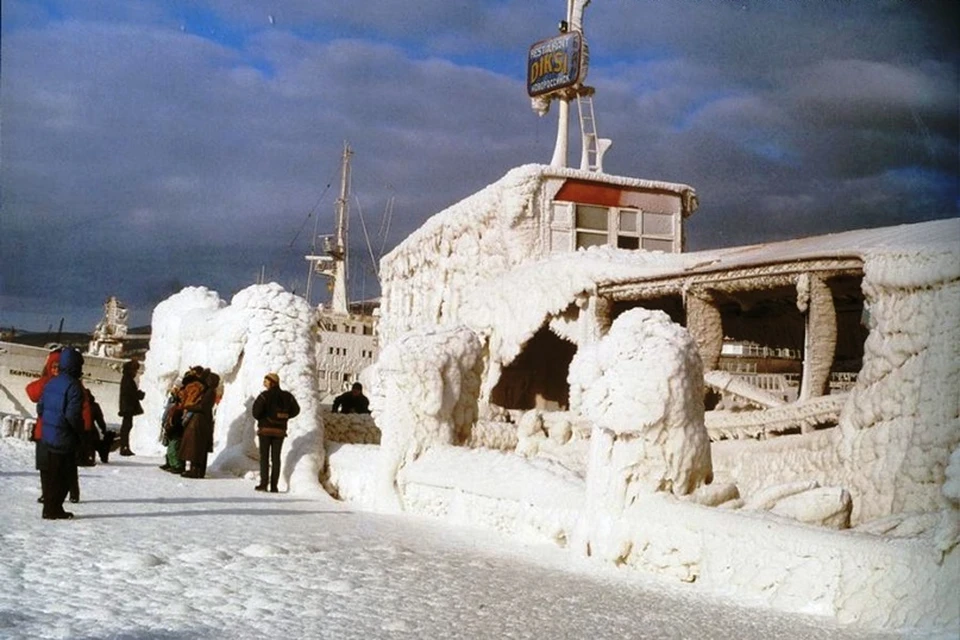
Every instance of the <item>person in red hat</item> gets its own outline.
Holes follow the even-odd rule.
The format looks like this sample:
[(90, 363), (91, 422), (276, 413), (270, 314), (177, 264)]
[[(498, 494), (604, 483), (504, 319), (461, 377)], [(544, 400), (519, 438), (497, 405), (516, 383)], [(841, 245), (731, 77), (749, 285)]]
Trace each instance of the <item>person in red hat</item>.
[[(49, 353), (40, 377), (27, 384), (26, 393), (30, 400), (35, 403), (40, 401), (46, 384), (53, 378), (59, 374), (60, 349), (58, 348)], [(46, 447), (42, 440), (42, 415), (38, 415), (31, 437), (35, 444), (35, 467), (41, 474), (41, 495), (37, 501), (42, 503), (46, 494), (44, 483), (48, 457)]]

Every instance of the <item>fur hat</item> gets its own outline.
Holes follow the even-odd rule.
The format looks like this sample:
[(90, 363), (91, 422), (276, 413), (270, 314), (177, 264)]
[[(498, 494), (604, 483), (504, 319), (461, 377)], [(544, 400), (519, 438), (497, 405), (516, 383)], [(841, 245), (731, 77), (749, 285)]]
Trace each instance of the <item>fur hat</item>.
[(280, 385), (280, 379), (278, 374), (273, 372), (269, 373), (265, 375), (265, 380), (270, 380), (276, 385)]

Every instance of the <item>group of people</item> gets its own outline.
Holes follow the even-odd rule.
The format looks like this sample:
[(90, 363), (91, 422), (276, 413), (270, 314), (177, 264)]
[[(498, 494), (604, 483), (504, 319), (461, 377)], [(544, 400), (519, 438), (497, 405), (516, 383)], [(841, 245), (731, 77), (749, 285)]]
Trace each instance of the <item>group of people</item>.
[(189, 478), (205, 478), (208, 454), (213, 451), (214, 409), (218, 400), (219, 376), (207, 368), (196, 365), (186, 371), (179, 383), (170, 389), (163, 413), (161, 441), (166, 445), (166, 459), (160, 469)]
[[(83, 356), (75, 348), (66, 347), (50, 352), (40, 378), (27, 385), (27, 394), (37, 405), (37, 419), (32, 439), (36, 442), (36, 466), (41, 476), (41, 497), (44, 519), (71, 519), (73, 514), (64, 510), (63, 504), (69, 494), (70, 502), (80, 502), (78, 466), (93, 466), (98, 454), (102, 463), (108, 462), (110, 452), (115, 449), (115, 434), (107, 428), (103, 412), (93, 395), (82, 383)], [(170, 389), (162, 418), (162, 441), (166, 446), (165, 463), (159, 468), (188, 478), (204, 478), (209, 454), (213, 451), (214, 409), (219, 397), (220, 377), (209, 369), (198, 365), (187, 370), (177, 385)], [(300, 414), (300, 407), (293, 394), (281, 388), (279, 374), (272, 372), (264, 376), (264, 390), (253, 402), (252, 415), (256, 421), (260, 460), (260, 481), (255, 490), (278, 493), (282, 447), (287, 434), (288, 421)], [(137, 360), (129, 360), (123, 366), (118, 411), (121, 421), (118, 452), (125, 457), (135, 455), (129, 446), (134, 417), (143, 413), (141, 402), (144, 397), (135, 380), (139, 367)], [(351, 390), (335, 398), (332, 411), (344, 413), (369, 413), (369, 403), (359, 383), (354, 383)]]
[[(31, 438), (36, 444), (36, 465), (41, 477), (41, 495), (37, 500), (43, 504), (42, 518), (47, 519), (71, 519), (73, 514), (64, 510), (63, 505), (68, 495), (72, 504), (80, 501), (78, 466), (94, 466), (98, 454), (102, 463), (107, 463), (113, 446), (114, 434), (107, 429), (102, 409), (92, 394), (82, 383), (83, 356), (74, 348), (66, 347), (52, 351), (48, 356), (40, 378), (28, 384), (26, 390), (28, 397), (37, 404), (37, 419)], [(143, 396), (133, 380), (139, 365), (133, 360), (124, 365), (124, 379), (129, 375), (133, 386), (129, 394), (137, 399), (135, 405), (139, 409), (139, 401)], [(125, 433), (121, 430), (121, 454), (125, 450), (129, 452), (129, 427)], [(134, 408), (125, 407), (121, 398), (121, 414)]]
[[(178, 384), (170, 388), (162, 419), (161, 441), (166, 447), (165, 461), (160, 469), (189, 478), (201, 478), (205, 476), (208, 455), (213, 449), (213, 410), (218, 400), (219, 376), (208, 369), (198, 365), (187, 370)], [(257, 423), (261, 479), (255, 490), (278, 492), (281, 449), (287, 434), (287, 422), (299, 414), (300, 407), (293, 395), (281, 388), (279, 374), (271, 372), (265, 375), (263, 384), (266, 389), (253, 401), (252, 414)]]

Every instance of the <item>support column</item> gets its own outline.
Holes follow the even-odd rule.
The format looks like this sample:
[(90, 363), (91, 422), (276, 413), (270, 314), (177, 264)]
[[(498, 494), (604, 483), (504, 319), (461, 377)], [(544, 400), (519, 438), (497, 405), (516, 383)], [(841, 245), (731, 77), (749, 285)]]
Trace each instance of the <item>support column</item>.
[(609, 299), (598, 295), (591, 295), (585, 302), (580, 315), (580, 345), (596, 343), (609, 331), (612, 321), (613, 302)]
[(829, 387), (829, 378), (835, 355), (837, 338), (837, 319), (832, 293), (828, 285), (816, 275), (807, 273), (800, 276), (797, 283), (798, 296), (797, 303), (799, 310), (805, 313), (805, 327), (803, 371), (799, 396), (800, 401), (825, 395)]
[(704, 289), (689, 288), (685, 293), (686, 328), (692, 335), (697, 345), (703, 364), (704, 372), (714, 370), (718, 367), (723, 341), (723, 329), (720, 311), (710, 292)]
[(558, 107), (558, 128), (556, 141), (552, 159), (550, 165), (557, 168), (563, 168), (567, 167), (568, 152), (568, 138), (570, 102), (565, 99), (560, 99)]

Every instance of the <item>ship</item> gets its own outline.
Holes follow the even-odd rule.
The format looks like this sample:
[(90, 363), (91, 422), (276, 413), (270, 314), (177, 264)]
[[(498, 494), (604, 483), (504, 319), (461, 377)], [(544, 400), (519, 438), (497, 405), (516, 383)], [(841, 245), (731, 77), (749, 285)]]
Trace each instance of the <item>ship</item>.
[(331, 295), (328, 303), (318, 303), (316, 324), (317, 336), (316, 356), (318, 384), (322, 402), (330, 403), (335, 396), (347, 390), (358, 380), (362, 371), (376, 361), (379, 351), (377, 331), (378, 305), (376, 301), (350, 302), (348, 296), (348, 253), (350, 164), (353, 151), (346, 142), (342, 151), (340, 193), (335, 205), (335, 234), (319, 237), (315, 229), (311, 255), (304, 256), (310, 266), (307, 284), (307, 299), (310, 303), (310, 291), (315, 277), (326, 278)]
[[(103, 317), (85, 343), (82, 383), (93, 395), (103, 410), (107, 424), (118, 424), (119, 391), (123, 365), (131, 354), (125, 349), (128, 333), (126, 307), (115, 297), (111, 296), (105, 301)], [(0, 415), (14, 419), (32, 419), (36, 417), (36, 405), (28, 397), (25, 390), (28, 383), (40, 377), (49, 354), (52, 350), (66, 346), (84, 348), (77, 340), (61, 341), (57, 340), (39, 345), (8, 341), (0, 341)]]

